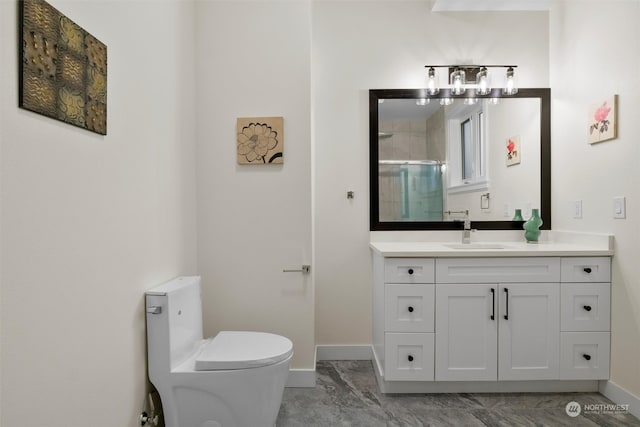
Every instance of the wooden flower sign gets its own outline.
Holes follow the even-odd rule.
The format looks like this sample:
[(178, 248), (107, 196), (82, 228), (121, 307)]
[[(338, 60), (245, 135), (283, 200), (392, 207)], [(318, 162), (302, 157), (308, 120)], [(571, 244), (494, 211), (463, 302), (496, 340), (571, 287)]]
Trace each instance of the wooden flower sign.
[(284, 142), (283, 133), (283, 117), (263, 117), (261, 118), (237, 118), (237, 158), (238, 164), (283, 164), (283, 159)]

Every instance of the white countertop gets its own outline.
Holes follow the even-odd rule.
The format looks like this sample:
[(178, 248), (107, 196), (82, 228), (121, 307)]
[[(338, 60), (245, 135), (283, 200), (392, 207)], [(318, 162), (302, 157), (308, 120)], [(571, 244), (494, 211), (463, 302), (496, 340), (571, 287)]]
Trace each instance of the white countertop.
[(374, 241), (370, 242), (370, 248), (375, 252), (385, 257), (515, 257), (568, 256), (613, 256), (613, 236), (607, 235), (592, 235), (583, 233), (561, 232), (549, 232), (545, 239), (535, 243), (527, 243), (523, 241), (475, 241), (467, 246), (459, 241)]

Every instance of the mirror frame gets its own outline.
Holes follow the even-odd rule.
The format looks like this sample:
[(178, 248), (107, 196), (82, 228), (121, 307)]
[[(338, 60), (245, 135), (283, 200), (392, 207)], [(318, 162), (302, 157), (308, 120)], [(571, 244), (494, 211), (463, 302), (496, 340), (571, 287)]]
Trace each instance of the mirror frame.
[[(461, 99), (475, 97), (480, 99), (493, 98), (536, 98), (540, 100), (540, 214), (544, 222), (540, 229), (551, 230), (551, 175), (550, 88), (521, 88), (516, 95), (502, 96), (501, 89), (493, 89), (490, 95), (482, 96), (476, 96), (472, 90), (467, 90), (464, 95), (455, 96), (451, 94), (449, 89), (441, 89), (437, 95), (428, 96), (425, 89), (370, 89), (369, 95), (370, 201), (370, 231), (418, 230), (459, 230), (463, 228), (463, 221), (379, 221), (379, 145), (378, 134), (379, 130), (378, 107), (380, 99), (417, 99), (426, 98), (435, 99), (446, 98)], [(472, 229), (487, 230), (522, 230), (523, 221), (477, 221), (471, 220)]]

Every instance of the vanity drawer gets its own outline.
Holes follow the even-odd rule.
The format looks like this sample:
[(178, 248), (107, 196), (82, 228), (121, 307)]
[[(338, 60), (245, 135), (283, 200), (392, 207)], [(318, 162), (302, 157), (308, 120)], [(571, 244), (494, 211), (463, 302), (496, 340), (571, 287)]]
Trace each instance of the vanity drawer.
[(610, 283), (563, 283), (561, 286), (561, 331), (610, 331)]
[(561, 282), (610, 282), (610, 257), (566, 257), (561, 259)]
[(560, 282), (560, 259), (552, 257), (537, 257), (521, 258), (516, 257), (512, 258), (445, 258), (437, 259), (436, 266), (436, 283), (499, 283), (504, 282), (515, 283), (524, 282), (528, 283), (547, 282)]
[(384, 378), (388, 381), (434, 381), (434, 333), (385, 333), (385, 365)]
[(588, 379), (609, 379), (609, 371), (610, 334), (606, 332), (561, 332), (561, 339), (560, 362), (560, 379), (573, 379), (577, 380)]
[(434, 332), (434, 308), (435, 288), (435, 284), (385, 284), (385, 330), (388, 332)]
[(385, 283), (434, 283), (434, 259), (430, 258), (385, 258), (385, 266), (384, 271), (385, 279)]

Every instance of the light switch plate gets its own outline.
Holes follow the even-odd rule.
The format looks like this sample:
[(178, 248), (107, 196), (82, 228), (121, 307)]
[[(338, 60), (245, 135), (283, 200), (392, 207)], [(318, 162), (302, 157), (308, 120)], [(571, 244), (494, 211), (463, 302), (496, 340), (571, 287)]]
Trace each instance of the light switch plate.
[(573, 202), (573, 218), (576, 219), (581, 219), (582, 217), (582, 200), (577, 200)]
[(620, 219), (624, 219), (626, 216), (626, 204), (625, 197), (614, 197), (613, 202), (613, 218)]

